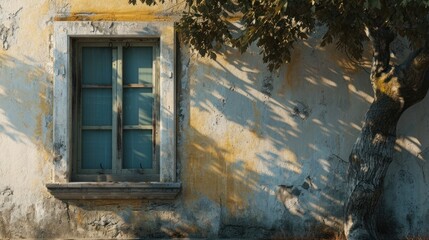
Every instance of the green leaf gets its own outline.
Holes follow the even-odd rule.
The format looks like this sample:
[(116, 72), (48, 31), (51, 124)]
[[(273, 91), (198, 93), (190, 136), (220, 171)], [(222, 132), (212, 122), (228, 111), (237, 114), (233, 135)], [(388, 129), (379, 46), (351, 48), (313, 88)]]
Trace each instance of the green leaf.
[(368, 8), (372, 8), (381, 9), (381, 1), (379, 0), (367, 0), (365, 3), (365, 4), (367, 7)]
[[(202, 55), (214, 57), (214, 51), (221, 49), (220, 45), (228, 44), (244, 53), (253, 42), (260, 48), (263, 59), (270, 68), (274, 69), (290, 58), (290, 52), (295, 42), (309, 38), (317, 26), (322, 26), (326, 31), (321, 40), (321, 47), (334, 42), (338, 48), (355, 58), (361, 58), (364, 44), (369, 39), (365, 34), (364, 27), (377, 28), (381, 26), (388, 28), (397, 36), (404, 37), (412, 46), (417, 47), (426, 41), (426, 33), (429, 28), (429, 0), (364, 0), (360, 1), (346, 0), (185, 0), (186, 7), (177, 25), (183, 41), (195, 49)], [(167, 0), (128, 0), (129, 4), (134, 4), (138, 1), (148, 4), (162, 3)], [(228, 22), (233, 15), (234, 19), (238, 16), (238, 12), (241, 16), (237, 21), (240, 25)]]

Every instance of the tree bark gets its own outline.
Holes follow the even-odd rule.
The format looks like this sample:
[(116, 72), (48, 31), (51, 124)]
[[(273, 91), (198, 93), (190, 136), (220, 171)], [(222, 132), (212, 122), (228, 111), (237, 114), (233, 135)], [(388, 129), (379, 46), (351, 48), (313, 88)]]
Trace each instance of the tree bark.
[(366, 114), (361, 132), (353, 147), (349, 158), (348, 181), (348, 198), (346, 199), (345, 210), (344, 228), (347, 239), (352, 240), (360, 239), (365, 240), (378, 239), (373, 215), (383, 190), (383, 182), (388, 168), (391, 162), (396, 139), (396, 127), (401, 114), (408, 108), (423, 99), (429, 88), (429, 75), (427, 71), (429, 67), (429, 49), (426, 47), (412, 53), (409, 58), (400, 65), (396, 66), (390, 65), (390, 55), (389, 46), (394, 38), (384, 29), (370, 29), (371, 39), (374, 48), (373, 63), (370, 77), (374, 92), (374, 100)]
[(348, 178), (349, 190), (349, 196), (346, 207), (345, 231), (348, 239), (361, 239), (363, 240), (376, 239), (376, 232), (372, 217), (383, 188), (383, 181), (388, 167), (392, 160), (393, 151), (396, 138), (395, 134), (396, 130), (396, 125), (401, 113), (401, 106), (386, 96), (373, 102), (365, 118), (365, 123), (357, 140), (353, 147), (349, 160)]

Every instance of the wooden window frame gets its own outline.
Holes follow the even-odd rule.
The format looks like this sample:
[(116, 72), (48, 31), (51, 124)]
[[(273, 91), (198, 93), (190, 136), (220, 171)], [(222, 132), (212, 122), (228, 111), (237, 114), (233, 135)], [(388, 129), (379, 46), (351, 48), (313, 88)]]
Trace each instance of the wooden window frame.
[[(73, 111), (72, 115), (73, 133), (73, 147), (72, 159), (73, 163), (72, 170), (72, 181), (97, 182), (121, 182), (126, 181), (133, 182), (148, 181), (159, 182), (159, 134), (158, 134), (159, 122), (159, 39), (155, 38), (127, 39), (129, 38), (76, 38), (72, 39), (73, 83)], [(82, 157), (81, 148), (82, 138), (81, 133), (83, 129), (105, 129), (112, 130), (112, 169), (82, 169), (81, 155)], [(153, 144), (152, 149), (152, 169), (122, 169), (123, 133), (129, 129), (148, 129), (152, 130), (152, 140)], [(92, 127), (82, 125), (82, 110), (81, 93), (84, 88), (112, 88), (112, 125)], [(82, 63), (83, 56), (82, 51), (82, 47), (107, 47), (112, 49), (112, 84), (107, 86), (99, 85), (83, 85), (81, 77)], [(123, 88), (152, 88), (154, 97), (152, 124), (137, 126), (123, 125), (122, 117)], [(127, 47), (152, 47), (152, 67), (153, 71), (152, 78), (152, 85), (136, 84), (132, 84), (124, 85), (123, 70), (123, 49)]]

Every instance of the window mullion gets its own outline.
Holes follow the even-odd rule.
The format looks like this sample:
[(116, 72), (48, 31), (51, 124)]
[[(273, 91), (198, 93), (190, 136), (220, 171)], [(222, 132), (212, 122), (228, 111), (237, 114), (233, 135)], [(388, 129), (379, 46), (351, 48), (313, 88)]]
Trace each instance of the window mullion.
[(118, 171), (118, 167), (117, 163), (118, 153), (117, 148), (118, 140), (117, 136), (118, 131), (117, 127), (118, 123), (118, 110), (119, 106), (118, 102), (117, 93), (118, 83), (117, 85), (118, 73), (118, 49), (116, 48), (112, 48), (112, 109), (112, 163), (112, 173), (117, 175)]

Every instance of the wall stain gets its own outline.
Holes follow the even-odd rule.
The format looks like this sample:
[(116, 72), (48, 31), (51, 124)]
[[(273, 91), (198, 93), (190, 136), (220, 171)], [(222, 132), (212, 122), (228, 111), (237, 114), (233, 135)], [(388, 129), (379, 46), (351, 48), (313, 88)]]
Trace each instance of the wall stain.
[(323, 48), (324, 52), (328, 53), (326, 54), (327, 58), (331, 61), (330, 62), (334, 63), (342, 69), (344, 74), (347, 75), (353, 75), (358, 73), (362, 71), (363, 68), (369, 69), (371, 65), (371, 60), (370, 62), (371, 57), (368, 50), (364, 51), (363, 55), (361, 60), (357, 60), (353, 59), (345, 54), (346, 53), (341, 52), (333, 45), (328, 45)]
[(302, 64), (302, 52), (299, 48), (295, 48), (292, 52), (292, 54), (291, 59), (289, 63), (285, 64), (285, 70), (284, 81), (282, 81), (280, 86), (278, 92), (279, 95), (283, 95), (285, 94), (287, 89), (295, 87), (296, 85), (301, 79), (296, 79), (299, 78)]
[(53, 157), (52, 151), (51, 151), (49, 146), (53, 143), (53, 128), (52, 109), (51, 98), (52, 100), (51, 92), (51, 88), (43, 73), (39, 72), (40, 73), (29, 74), (29, 78), (33, 79), (32, 81), (40, 80), (39, 91), (39, 100), (37, 108), (39, 112), (36, 117), (36, 126), (34, 134), (34, 141), (41, 156), (44, 161), (50, 161)]
[(98, 12), (90, 13), (83, 13), (77, 12), (75, 13), (69, 13), (65, 15), (58, 15), (54, 17), (54, 21), (170, 21), (174, 18), (166, 16), (159, 16), (148, 13), (137, 12), (125, 13), (102, 13)]
[(261, 112), (256, 102), (252, 102), (252, 106), (254, 115), (254, 120), (252, 125), (250, 129), (250, 133), (251, 131), (255, 136), (259, 138), (263, 138), (263, 134), (261, 128)]

